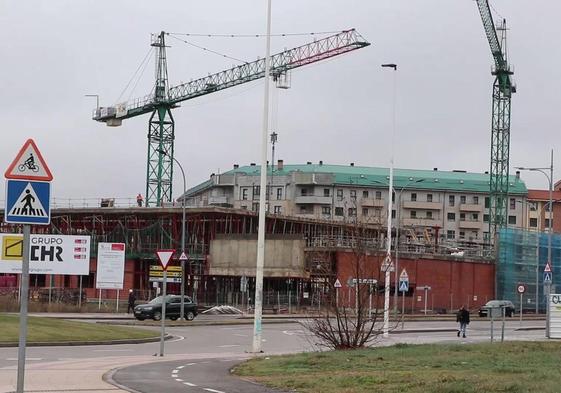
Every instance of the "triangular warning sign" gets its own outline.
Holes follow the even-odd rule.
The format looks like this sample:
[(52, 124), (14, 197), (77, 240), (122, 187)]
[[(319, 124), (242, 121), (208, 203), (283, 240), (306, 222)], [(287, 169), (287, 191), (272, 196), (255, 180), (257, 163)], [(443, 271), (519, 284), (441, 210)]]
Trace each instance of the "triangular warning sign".
[(32, 139), (28, 139), (20, 150), (16, 157), (5, 173), (5, 177), (9, 179), (37, 180), (38, 181), (51, 181), (53, 178), (52, 174), (35, 143)]
[(186, 254), (184, 253), (186, 252), (182, 252), (179, 258), (180, 261), (187, 261), (188, 259)]
[(334, 287), (337, 288), (341, 288), (342, 286), (340, 280), (337, 278), (334, 284)]
[(48, 212), (46, 211), (32, 186), (29, 182), (19, 196), (16, 202), (9, 209), (8, 213), (10, 216), (23, 217), (39, 217), (37, 218), (47, 217)]
[(160, 250), (156, 251), (159, 261), (164, 271), (165, 270), (166, 270), (168, 264), (176, 250), (170, 249), (167, 250)]
[(547, 263), (546, 264), (544, 270), (544, 272), (551, 272), (552, 270), (551, 271), (551, 266), (549, 262)]
[(400, 279), (403, 280), (408, 280), (408, 275), (406, 271), (406, 269), (403, 269), (400, 275)]

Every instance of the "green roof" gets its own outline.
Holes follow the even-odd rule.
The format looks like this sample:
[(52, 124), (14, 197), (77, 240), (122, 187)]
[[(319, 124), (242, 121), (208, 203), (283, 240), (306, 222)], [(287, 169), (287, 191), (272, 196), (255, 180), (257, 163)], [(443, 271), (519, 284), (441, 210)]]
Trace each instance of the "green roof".
[[(418, 189), (465, 192), (489, 193), (489, 174), (473, 173), (458, 171), (425, 170), (407, 169), (394, 169), (394, 188), (399, 189), (404, 187)], [(342, 165), (312, 164), (304, 164), (302, 165), (284, 165), (282, 170), (275, 169), (275, 175), (287, 175), (292, 172), (297, 171), (304, 173), (326, 173), (335, 175), (335, 184), (375, 187), (387, 187), (389, 176), (389, 168)], [(509, 194), (527, 194), (527, 189), (525, 183), (514, 176), (509, 176)], [(223, 174), (241, 173), (252, 176), (260, 175), (260, 165), (238, 167)], [(201, 190), (209, 186), (208, 181), (188, 190), (188, 194)]]

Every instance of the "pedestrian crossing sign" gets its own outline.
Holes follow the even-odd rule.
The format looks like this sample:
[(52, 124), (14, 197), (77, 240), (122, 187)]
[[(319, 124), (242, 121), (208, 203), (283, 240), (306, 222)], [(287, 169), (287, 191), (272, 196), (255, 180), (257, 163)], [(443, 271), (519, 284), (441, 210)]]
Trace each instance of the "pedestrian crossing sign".
[(402, 292), (408, 292), (409, 290), (409, 282), (404, 280), (400, 280), (399, 283), (399, 291)]
[(22, 224), (46, 225), (50, 224), (50, 182), (45, 182), (14, 180), (7, 180), (6, 188), (5, 223)]

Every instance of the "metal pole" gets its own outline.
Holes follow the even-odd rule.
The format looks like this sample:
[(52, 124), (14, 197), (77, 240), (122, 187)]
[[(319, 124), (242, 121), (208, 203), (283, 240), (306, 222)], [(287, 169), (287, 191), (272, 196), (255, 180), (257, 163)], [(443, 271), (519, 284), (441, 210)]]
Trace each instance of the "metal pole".
[(399, 264), (399, 235), (401, 212), (401, 199), (402, 193), (405, 187), (401, 189), (401, 190), (398, 196), (396, 207), (396, 230), (395, 247), (394, 245), (395, 253), (395, 281), (394, 286), (395, 284), (394, 293), (394, 311), (397, 320), (398, 306), (398, 284), (399, 276), (398, 278)]
[(49, 307), (51, 305), (52, 293), (52, 275), (49, 274), (49, 289), (48, 294), (49, 300), (48, 298), (48, 303)]
[[(181, 170), (183, 178), (183, 187), (182, 210), (182, 235), (181, 244), (182, 254), (186, 253), (185, 252), (186, 224), (186, 179), (184, 171), (179, 161), (174, 158), (174, 160), (178, 165)], [(185, 285), (185, 260), (181, 258), (181, 289), (180, 320), (184, 320), (184, 307)]]
[[(553, 204), (552, 191), (553, 193), (553, 148), (551, 151), (550, 169), (549, 184), (549, 217), (548, 224), (549, 222), (548, 241), (548, 259), (547, 263), (552, 267), (552, 239), (553, 231), (552, 226)], [(546, 309), (546, 337), (549, 338), (550, 336), (549, 309), (549, 304), (548, 299), (550, 291), (550, 287), (548, 283), (545, 303)]]
[(117, 290), (116, 297), (116, 313), (118, 313), (119, 309), (119, 296), (120, 292), (118, 288)]
[(165, 268), (163, 272), (162, 297), (162, 302), (161, 321), (160, 344), (160, 352), (159, 356), (164, 356), (164, 345), (165, 329), (166, 307), (166, 300), (167, 278), (167, 271)]
[(489, 312), (491, 315), (491, 320), (490, 329), (491, 327), (490, 337), (491, 343), (493, 343), (494, 335), (494, 315), (493, 308), (491, 308), (490, 307)]
[(373, 285), (369, 284), (369, 309), (368, 318), (372, 317), (371, 316), (372, 306), (372, 286)]
[(81, 310), (82, 302), (82, 275), (80, 275), (79, 278), (79, 300), (78, 298), (79, 307)]
[(102, 289), (99, 289), (99, 295), (98, 306), (98, 310), (101, 310), (101, 305), (102, 293)]
[(523, 305), (523, 293), (521, 293), (520, 296), (520, 316), (519, 314), (520, 322), (520, 326), (522, 326), (522, 321)]
[(22, 263), (21, 286), (20, 311), (20, 325), (19, 334), (18, 357), (17, 380), (17, 393), (24, 393), (24, 384), (26, 356), (27, 325), (29, 280), (29, 259), (30, 237), (30, 225), (23, 225), (23, 254)]
[(426, 317), (427, 313), (427, 301), (428, 293), (428, 289), (425, 285), (424, 302), (424, 314)]
[(504, 342), (505, 324), (505, 308), (503, 305), (501, 308), (502, 314), (502, 318), (501, 335), (501, 342)]
[(266, 211), (265, 206), (267, 155), (269, 116), (270, 56), (271, 38), (271, 0), (267, 1), (267, 29), (265, 63), (265, 74), (263, 116), (261, 150), (260, 181), (259, 209), (258, 228), (257, 260), (256, 267), (255, 304), (253, 342), (252, 350), (254, 353), (261, 352), (262, 337), (262, 302), (263, 280), (264, 255), (265, 251), (265, 215)]
[(405, 291), (402, 291), (402, 317), (401, 315), (402, 321), (402, 331), (404, 328), (404, 315), (405, 299)]

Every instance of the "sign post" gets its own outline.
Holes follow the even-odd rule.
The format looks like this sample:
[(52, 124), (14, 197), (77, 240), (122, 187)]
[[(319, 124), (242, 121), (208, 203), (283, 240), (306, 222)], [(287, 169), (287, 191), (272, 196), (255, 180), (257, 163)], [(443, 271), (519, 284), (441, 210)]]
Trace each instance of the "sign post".
[(100, 291), (101, 295), (101, 289), (117, 289), (116, 312), (118, 312), (119, 306), (119, 290), (123, 289), (125, 254), (125, 243), (98, 243), (97, 263), (96, 286)]
[(24, 388), (26, 353), (27, 324), (29, 286), (30, 243), (31, 233), (30, 224), (43, 225), (50, 224), (50, 182), (53, 178), (51, 173), (33, 140), (29, 139), (25, 143), (5, 173), (5, 179), (20, 179), (18, 180), (7, 180), (6, 193), (6, 201), (4, 218), (6, 223), (23, 224), (22, 258), (21, 271), (20, 322), (16, 393), (24, 393)]
[(517, 291), (520, 295), (520, 316), (519, 314), (520, 322), (520, 326), (522, 326), (522, 322), (523, 306), (523, 294), (525, 293), (526, 287), (524, 284), (518, 284), (517, 287)]
[(406, 269), (403, 269), (400, 275), (399, 280), (399, 290), (402, 294), (402, 325), (402, 329), (404, 329), (404, 317), (405, 297), (405, 293), (408, 292), (409, 288), (409, 278)]
[(430, 286), (426, 286), (420, 286), (415, 289), (425, 290), (424, 291), (424, 311), (425, 317), (427, 314), (427, 306), (428, 290), (429, 292), (432, 288)]
[(339, 279), (337, 278), (334, 284), (334, 286), (336, 293), (336, 306), (338, 309), (339, 305), (339, 290), (342, 286), (342, 285)]
[(544, 280), (543, 278), (544, 286), (544, 292), (546, 299), (546, 338), (550, 338), (549, 312), (550, 307), (549, 306), (549, 296), (551, 291), (552, 275), (552, 269), (549, 260), (544, 267)]
[(166, 295), (167, 273), (167, 266), (172, 257), (176, 250), (167, 250), (160, 250), (156, 251), (158, 258), (163, 270), (162, 296), (162, 302), (161, 323), (160, 346), (160, 356), (164, 356), (164, 344), (165, 328), (166, 306)]

